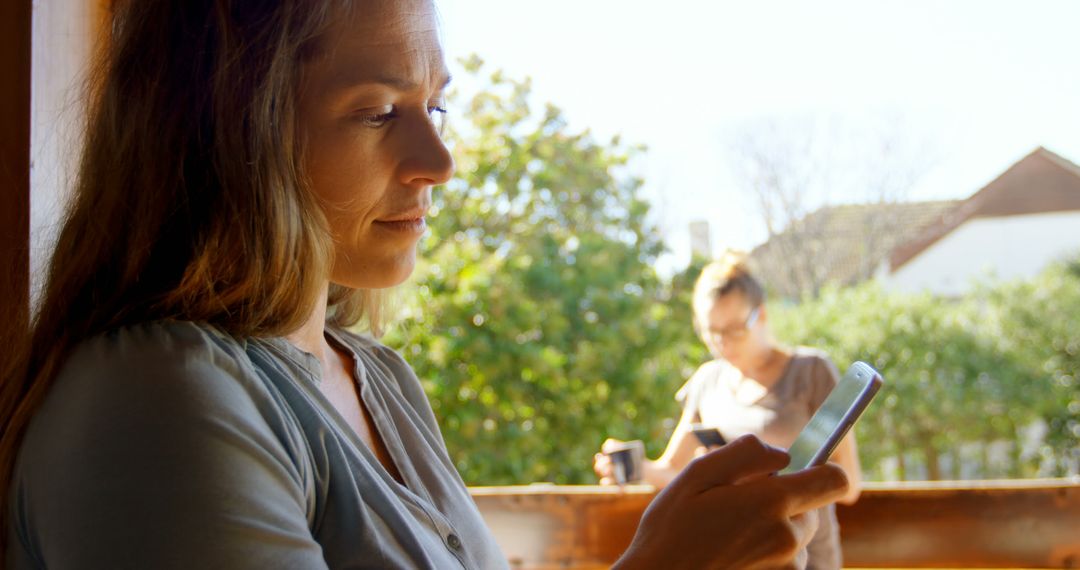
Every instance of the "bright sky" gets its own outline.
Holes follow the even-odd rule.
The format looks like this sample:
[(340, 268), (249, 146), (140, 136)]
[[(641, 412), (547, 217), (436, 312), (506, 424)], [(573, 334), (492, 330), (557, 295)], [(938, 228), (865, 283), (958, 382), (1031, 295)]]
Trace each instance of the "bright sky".
[(657, 223), (673, 253), (662, 261), (661, 268), (683, 267), (689, 258), (688, 222), (705, 218), (710, 222), (713, 247), (752, 248), (767, 236), (749, 195), (737, 189), (728, 164), (732, 132), (748, 121), (789, 117), (837, 116), (848, 122), (885, 117), (897, 118), (901, 136), (936, 148), (934, 165), (911, 193), (912, 200), (966, 198), (1040, 144), (1077, 163), (1080, 156), (1080, 2), (1029, 0), (1000, 1), (980, 0), (715, 0), (437, 0), (442, 15), (447, 52), (451, 61), (473, 52), (515, 78), (532, 77), (536, 103), (551, 102), (563, 109), (573, 129), (589, 129), (602, 140), (614, 134), (650, 147), (636, 169), (646, 179), (645, 196), (655, 205)]

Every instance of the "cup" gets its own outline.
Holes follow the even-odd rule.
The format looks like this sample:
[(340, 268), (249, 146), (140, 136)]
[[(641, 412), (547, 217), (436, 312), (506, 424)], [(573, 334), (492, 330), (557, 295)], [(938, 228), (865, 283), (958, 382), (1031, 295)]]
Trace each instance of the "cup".
[(642, 440), (633, 440), (620, 443), (612, 447), (606, 452), (611, 460), (613, 471), (613, 478), (617, 484), (629, 484), (642, 482), (643, 476), (643, 467), (645, 456), (644, 444)]

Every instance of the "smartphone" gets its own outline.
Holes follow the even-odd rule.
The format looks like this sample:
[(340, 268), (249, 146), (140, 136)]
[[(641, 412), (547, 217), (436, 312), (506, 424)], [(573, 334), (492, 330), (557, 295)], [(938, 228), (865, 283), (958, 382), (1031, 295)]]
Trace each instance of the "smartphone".
[(880, 388), (883, 380), (880, 374), (869, 365), (863, 362), (855, 362), (831, 392), (793, 443), (789, 450), (791, 461), (787, 467), (780, 471), (781, 474), (792, 473), (825, 463), (832, 454), (836, 447), (867, 407)]
[(727, 442), (718, 429), (713, 427), (708, 427), (699, 423), (695, 423), (690, 426), (691, 430), (694, 435), (702, 445), (708, 448), (726, 445)]

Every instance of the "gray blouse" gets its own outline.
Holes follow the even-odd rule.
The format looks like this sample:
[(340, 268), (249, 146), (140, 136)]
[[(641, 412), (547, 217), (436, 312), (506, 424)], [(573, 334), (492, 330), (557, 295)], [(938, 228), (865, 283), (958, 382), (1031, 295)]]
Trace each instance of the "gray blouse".
[(507, 564), (448, 455), (439, 428), (417, 377), (399, 355), (371, 339), (333, 330), (332, 339), (353, 353), (359, 392), (403, 480), (398, 484), (318, 389), (319, 361), (282, 339), (238, 339), (212, 327), (185, 322), (161, 322), (129, 327), (84, 341), (73, 352), (30, 425), (20, 451), (9, 496), (8, 568), (381, 568), (505, 568)]

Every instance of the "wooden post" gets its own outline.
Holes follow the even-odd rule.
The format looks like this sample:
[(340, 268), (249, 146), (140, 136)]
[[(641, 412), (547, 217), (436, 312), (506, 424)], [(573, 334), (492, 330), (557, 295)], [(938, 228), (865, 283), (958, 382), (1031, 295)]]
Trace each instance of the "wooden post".
[(0, 3), (0, 74), (4, 79), (5, 86), (0, 92), (0, 313), (3, 341), (9, 335), (26, 334), (29, 311), (30, 163), (31, 40), (32, 0), (7, 0)]

